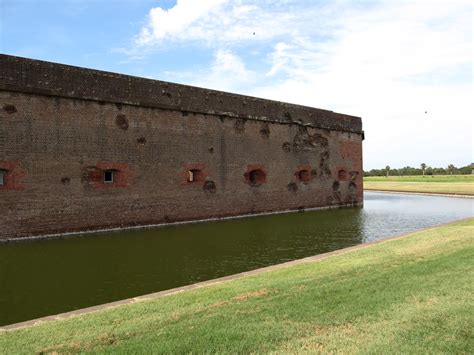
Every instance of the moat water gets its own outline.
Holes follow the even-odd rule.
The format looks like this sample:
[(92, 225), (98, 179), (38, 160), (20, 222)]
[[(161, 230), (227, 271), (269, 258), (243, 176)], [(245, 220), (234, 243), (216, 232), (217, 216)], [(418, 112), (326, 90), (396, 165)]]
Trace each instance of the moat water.
[(0, 243), (0, 325), (4, 325), (181, 286), (314, 255), (467, 217), (474, 216), (474, 200), (470, 199), (365, 192), (365, 207), (295, 213), (139, 230), (15, 243)]

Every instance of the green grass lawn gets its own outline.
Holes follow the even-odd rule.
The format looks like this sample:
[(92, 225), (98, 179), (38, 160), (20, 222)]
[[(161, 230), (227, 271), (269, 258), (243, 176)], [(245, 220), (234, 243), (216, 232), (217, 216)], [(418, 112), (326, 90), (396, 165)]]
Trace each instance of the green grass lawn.
[(310, 262), (164, 297), (17, 330), (0, 332), (0, 352), (7, 354), (25, 353), (102, 352), (198, 352), (268, 352), (413, 353), (472, 353), (474, 346), (474, 218), (430, 230), (414, 233), (407, 237), (389, 241), (315, 262)]
[(432, 193), (451, 194), (474, 195), (474, 175), (438, 175), (436, 176), (401, 176), (379, 177), (364, 177), (364, 189), (369, 190), (398, 191)]
[(434, 183), (432, 182), (441, 183), (474, 183), (474, 174), (469, 175), (426, 175), (425, 177), (421, 176), (392, 176), (386, 177), (376, 176), (364, 177), (364, 182), (384, 182), (388, 181), (393, 182), (413, 182)]

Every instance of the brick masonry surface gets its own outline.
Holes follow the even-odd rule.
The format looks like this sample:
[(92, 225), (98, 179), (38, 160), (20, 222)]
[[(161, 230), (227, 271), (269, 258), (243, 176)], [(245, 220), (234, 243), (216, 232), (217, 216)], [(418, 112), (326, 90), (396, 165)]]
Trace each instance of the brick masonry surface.
[[(4, 181), (0, 188), (0, 239), (125, 226), (153, 224), (286, 210), (362, 203), (362, 148), (363, 132), (360, 118), (312, 108), (157, 81), (9, 56), (0, 55), (0, 170), (4, 175)], [(107, 171), (114, 181), (104, 180)]]

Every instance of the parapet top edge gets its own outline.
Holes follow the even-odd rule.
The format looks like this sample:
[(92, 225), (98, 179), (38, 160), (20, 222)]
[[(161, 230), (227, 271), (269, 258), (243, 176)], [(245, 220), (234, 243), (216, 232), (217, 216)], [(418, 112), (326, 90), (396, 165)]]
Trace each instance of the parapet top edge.
[(209, 110), (190, 110), (182, 108), (168, 106), (152, 103), (148, 103), (142, 102), (136, 103), (120, 101), (106, 100), (100, 100), (96, 98), (73, 97), (47, 93), (36, 90), (32, 90), (32, 92), (28, 92), (24, 90), (6, 89), (5, 90), (0, 83), (0, 91), (6, 91), (30, 94), (33, 93), (39, 95), (55, 97), (60, 97), (68, 99), (71, 99), (100, 102), (105, 102), (109, 103), (153, 108), (175, 111), (188, 112), (197, 114), (210, 115), (225, 117), (236, 119), (242, 119), (266, 122), (287, 125), (296, 125), (336, 131), (348, 132), (351, 133), (364, 135), (364, 130), (355, 130), (333, 127), (329, 127), (319, 124), (309, 123), (305, 123), (298, 121), (287, 121), (260, 116), (241, 115), (231, 112), (225, 112)]
[[(191, 112), (221, 115), (232, 117), (259, 118), (266, 116), (251, 114), (248, 112), (257, 110), (249, 108), (219, 110), (214, 107), (209, 107), (197, 109), (181, 102), (164, 104), (159, 97), (154, 101), (151, 93), (147, 100), (139, 100), (136, 92), (131, 91), (130, 86), (142, 84), (149, 85), (154, 89), (163, 88), (170, 88), (193, 92), (200, 98), (214, 95), (220, 98), (242, 102), (250, 101), (277, 111), (284, 109), (309, 113), (316, 120), (327, 121), (320, 124), (311, 124), (325, 128), (362, 133), (361, 117), (339, 113), (329, 110), (285, 102), (228, 92), (153, 79), (69, 65), (8, 55), (0, 53), (0, 62), (21, 65), (22, 75), (29, 76), (25, 74), (37, 75), (42, 70), (50, 69), (61, 74), (68, 74), (71, 70), (76, 74), (93, 76), (97, 81), (94, 87), (94, 83), (83, 83), (91, 89), (92, 95), (86, 94), (83, 89), (83, 93), (72, 90), (61, 92), (62, 88), (48, 87), (48, 83), (40, 83), (28, 78), (32, 82), (20, 83), (7, 75), (5, 64), (0, 71), (0, 89), (8, 91), (31, 93), (53, 96), (117, 103), (130, 105), (154, 107), (172, 110), (178, 110)], [(107, 78), (119, 81), (126, 81), (128, 86), (126, 94), (136, 95), (132, 97), (117, 96), (112, 98), (108, 95), (97, 93), (93, 89)], [(268, 118), (268, 121), (292, 124), (301, 120), (297, 116), (295, 120), (273, 119)], [(180, 101), (184, 98), (179, 97)]]

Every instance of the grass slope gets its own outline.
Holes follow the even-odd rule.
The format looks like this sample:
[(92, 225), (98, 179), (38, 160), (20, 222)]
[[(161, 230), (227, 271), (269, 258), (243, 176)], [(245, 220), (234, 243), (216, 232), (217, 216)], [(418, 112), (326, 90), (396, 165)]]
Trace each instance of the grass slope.
[(412, 192), (436, 193), (447, 194), (455, 194), (474, 195), (474, 175), (440, 175), (436, 176), (428, 176), (424, 177), (420, 176), (401, 176), (379, 177), (364, 177), (364, 189), (369, 190), (401, 191)]
[(307, 263), (174, 295), (14, 331), (0, 332), (0, 351), (7, 354), (42, 352), (199, 352), (316, 352), (437, 353), (471, 353), (474, 348), (474, 282), (474, 218), (454, 224), (412, 234), (408, 237), (379, 244), (317, 262)]

